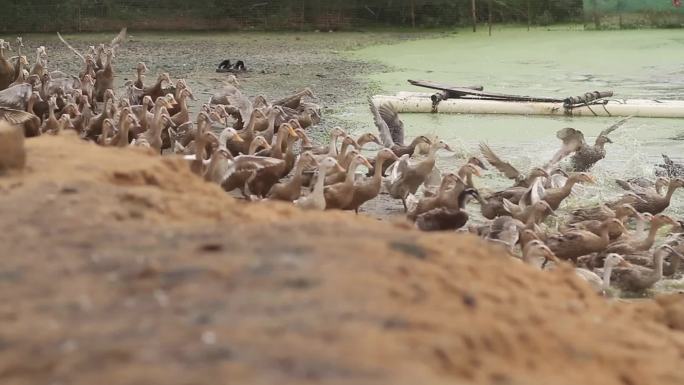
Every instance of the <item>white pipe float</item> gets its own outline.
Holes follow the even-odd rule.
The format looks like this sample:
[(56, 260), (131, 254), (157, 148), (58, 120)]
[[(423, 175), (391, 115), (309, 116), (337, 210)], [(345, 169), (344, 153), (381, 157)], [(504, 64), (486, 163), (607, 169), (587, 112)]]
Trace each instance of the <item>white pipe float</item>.
[[(624, 117), (628, 116), (656, 118), (684, 118), (684, 101), (672, 100), (648, 100), (634, 99), (628, 100), (612, 99), (600, 100), (598, 103), (574, 107), (567, 110), (561, 102), (527, 102), (458, 98), (439, 101), (435, 112), (440, 113), (473, 114), (501, 114), (524, 115), (577, 116)], [(433, 103), (430, 97), (433, 93), (415, 92), (400, 92), (393, 96), (379, 95), (373, 96), (373, 101), (377, 105), (387, 102), (391, 102), (399, 112), (410, 113), (433, 113)]]

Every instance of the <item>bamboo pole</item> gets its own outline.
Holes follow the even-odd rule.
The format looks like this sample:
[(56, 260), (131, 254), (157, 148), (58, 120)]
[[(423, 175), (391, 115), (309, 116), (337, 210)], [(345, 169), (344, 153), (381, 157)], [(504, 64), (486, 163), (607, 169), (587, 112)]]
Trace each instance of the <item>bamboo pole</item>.
[(472, 22), (473, 32), (476, 32), (477, 26), (477, 19), (476, 4), (476, 0), (471, 0), (471, 8)]
[(527, 30), (529, 33), (531, 26), (531, 4), (531, 0), (527, 0)]

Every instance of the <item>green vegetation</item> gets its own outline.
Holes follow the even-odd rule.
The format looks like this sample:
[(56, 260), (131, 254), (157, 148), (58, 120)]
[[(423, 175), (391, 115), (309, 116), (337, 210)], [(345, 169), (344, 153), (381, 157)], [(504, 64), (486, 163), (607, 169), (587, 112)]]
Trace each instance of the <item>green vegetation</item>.
[(428, 28), (472, 25), (471, 5), (474, 1), (477, 9), (476, 16), (478, 22), (486, 22), (491, 18), (496, 23), (528, 23), (540, 25), (578, 20), (582, 19), (582, 0), (268, 0), (259, 1), (225, 0), (166, 0), (162, 2), (152, 2), (145, 0), (23, 0), (15, 2), (4, 1), (3, 12), (0, 12), (0, 31), (102, 30), (109, 29), (123, 21), (132, 28), (147, 29), (290, 29), (305, 30), (324, 29), (345, 30), (373, 27), (409, 27)]

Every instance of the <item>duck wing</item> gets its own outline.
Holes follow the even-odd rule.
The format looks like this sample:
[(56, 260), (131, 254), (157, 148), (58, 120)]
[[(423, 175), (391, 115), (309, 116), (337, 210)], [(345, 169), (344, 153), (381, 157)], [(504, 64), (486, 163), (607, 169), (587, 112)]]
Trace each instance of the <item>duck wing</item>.
[(38, 119), (36, 116), (28, 112), (23, 111), (4, 107), (0, 107), (0, 119), (8, 122), (13, 125), (20, 125), (24, 123), (34, 119)]
[(372, 114), (373, 114), (374, 122), (378, 130), (382, 144), (387, 148), (391, 148), (395, 143), (389, 127), (385, 120), (383, 118), (371, 97), (369, 97), (368, 100), (370, 109)]
[(547, 167), (553, 166), (569, 155), (578, 150), (583, 146), (586, 145), (586, 141), (582, 132), (573, 128), (567, 127), (569, 128), (564, 128), (558, 131), (556, 135), (563, 143), (561, 147), (547, 164)]
[(120, 30), (119, 34), (112, 39), (110, 43), (110, 47), (114, 53), (122, 44), (123, 44), (127, 36), (127, 27), (125, 27)]
[(253, 111), (253, 106), (251, 101), (245, 96), (241, 94), (227, 95), (226, 98), (231, 106), (234, 106), (238, 111), (242, 119), (244, 128), (248, 125)]
[(481, 152), (487, 161), (505, 175), (508, 179), (518, 179), (521, 175), (519, 171), (509, 163), (504, 161), (497, 156), (491, 149), (488, 145), (484, 143), (480, 143), (479, 147)]
[(398, 112), (396, 108), (393, 104), (389, 103), (385, 103), (378, 108), (381, 117), (389, 128), (392, 139), (394, 143), (400, 145), (404, 146), (404, 125), (399, 116)]
[(629, 116), (617, 122), (606, 129), (600, 132), (599, 136), (597, 138), (602, 136), (606, 136), (617, 129), (622, 126), (627, 122), (632, 119), (633, 116)]

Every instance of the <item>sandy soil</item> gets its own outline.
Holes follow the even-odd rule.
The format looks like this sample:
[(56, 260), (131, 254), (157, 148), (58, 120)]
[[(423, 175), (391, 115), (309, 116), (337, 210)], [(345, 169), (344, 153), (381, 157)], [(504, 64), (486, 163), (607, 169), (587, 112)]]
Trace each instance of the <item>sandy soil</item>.
[(596, 296), (568, 270), (542, 273), (514, 262), (474, 238), (452, 234), (424, 235), (400, 223), (386, 223), (347, 213), (303, 213), (283, 204), (247, 204), (232, 199), (217, 187), (195, 178), (180, 160), (131, 149), (104, 149), (69, 136), (29, 139), (27, 168), (0, 176), (0, 242), (4, 261), (0, 270), (0, 379), (3, 384), (201, 384), (229, 383), (250, 384), (578, 384), (684, 384), (680, 367), (684, 353), (684, 302), (679, 296), (635, 303), (608, 302)]

